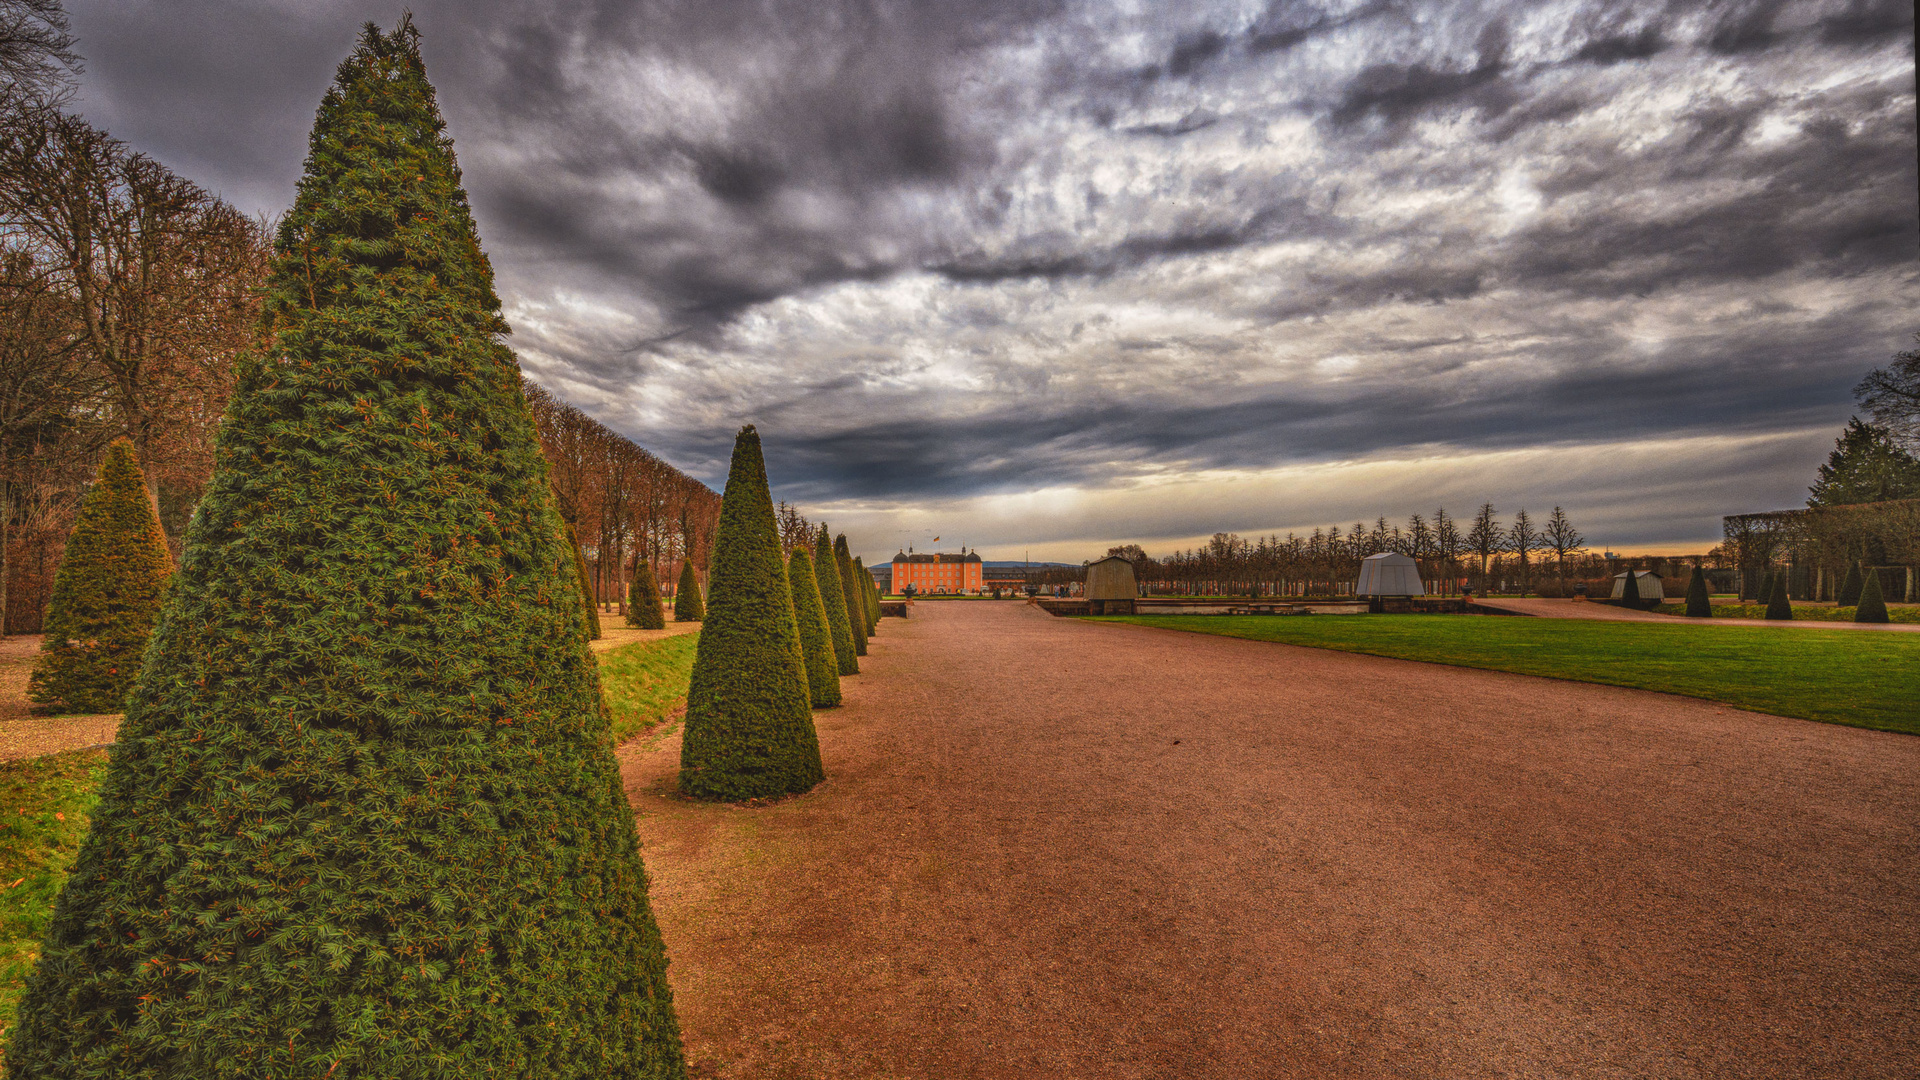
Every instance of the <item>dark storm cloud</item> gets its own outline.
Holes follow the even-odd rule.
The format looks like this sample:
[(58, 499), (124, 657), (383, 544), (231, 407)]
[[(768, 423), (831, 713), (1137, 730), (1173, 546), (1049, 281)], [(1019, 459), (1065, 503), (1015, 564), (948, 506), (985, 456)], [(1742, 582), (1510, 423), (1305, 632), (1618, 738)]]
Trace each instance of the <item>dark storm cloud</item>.
[[(1523, 0), (1324, 2), (1164, 5), (1143, 16), (1070, 0), (927, 4), (890, 0), (422, 1), (415, 13), (528, 369), (677, 461), (722, 463), (720, 433), (757, 419), (795, 492), (810, 498), (898, 498), (1101, 482), (1145, 466), (1252, 469), (1431, 445), (1476, 449), (1726, 431), (1757, 433), (1845, 420), (1847, 386), (1903, 341), (1917, 296), (1911, 5), (1903, 0), (1593, 0), (1541, 15)], [(82, 103), (112, 129), (253, 210), (275, 211), (290, 197), (313, 108), (361, 20), (395, 15), (370, 1), (72, 0), (90, 73)]]

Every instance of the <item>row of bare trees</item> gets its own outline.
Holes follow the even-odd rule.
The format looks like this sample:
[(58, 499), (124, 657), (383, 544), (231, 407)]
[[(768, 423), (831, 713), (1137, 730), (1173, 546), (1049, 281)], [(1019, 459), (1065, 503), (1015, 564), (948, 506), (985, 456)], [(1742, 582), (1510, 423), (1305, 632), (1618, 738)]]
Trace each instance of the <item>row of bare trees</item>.
[(1381, 552), (1399, 552), (1417, 560), (1423, 577), (1448, 594), (1470, 583), (1484, 591), (1491, 585), (1528, 587), (1546, 571), (1563, 578), (1587, 573), (1585, 538), (1557, 505), (1545, 522), (1538, 522), (1523, 509), (1504, 522), (1489, 502), (1463, 523), (1439, 508), (1431, 517), (1414, 513), (1403, 526), (1380, 517), (1372, 527), (1357, 522), (1347, 531), (1335, 526), (1302, 536), (1293, 533), (1249, 539), (1230, 533), (1216, 533), (1206, 545), (1154, 559), (1136, 544), (1108, 550), (1133, 562), (1137, 577), (1151, 590), (1209, 594), (1334, 595), (1350, 589), (1363, 559)]
[[(271, 222), (254, 219), (64, 109), (78, 63), (58, 0), (0, 0), (0, 632), (35, 632), (80, 499), (107, 444), (121, 435), (133, 440), (174, 556), (178, 558), (190, 514), (211, 474), (214, 439), (233, 388), (236, 359), (263, 344), (259, 300), (271, 258)], [(619, 596), (633, 557), (645, 554), (673, 573), (687, 556), (703, 569), (720, 499), (706, 487), (529, 382), (526, 391), (548, 457), (558, 504), (579, 537), (602, 596)]]
[(210, 471), (213, 437), (231, 391), (235, 356), (259, 341), (259, 288), (271, 250), (264, 225), (64, 109), (77, 63), (63, 13), (55, 0), (0, 0), (0, 630), (34, 630), (81, 492), (107, 442), (124, 435), (138, 448), (152, 499), (177, 556), (184, 525)]
[(691, 560), (697, 573), (704, 574), (721, 500), (711, 489), (523, 377), (523, 386), (551, 471), (551, 480), (559, 511), (573, 529), (589, 568), (590, 579), (599, 601), (615, 603), (624, 612), (625, 588), (636, 559), (652, 559), (657, 581), (676, 582), (682, 560)]

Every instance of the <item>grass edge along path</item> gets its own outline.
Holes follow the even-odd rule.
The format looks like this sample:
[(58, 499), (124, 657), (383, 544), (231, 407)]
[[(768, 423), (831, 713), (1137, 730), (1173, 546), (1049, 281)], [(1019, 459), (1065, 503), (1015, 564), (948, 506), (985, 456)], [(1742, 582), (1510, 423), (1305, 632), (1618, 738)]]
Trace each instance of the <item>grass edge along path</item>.
[(94, 748), (0, 763), (0, 1054), (10, 1039), (17, 1007), (47, 931), (54, 904), (81, 843), (108, 759), (105, 749)]
[(1485, 618), (1455, 615), (1341, 616), (1337, 617), (1121, 616), (1091, 618), (1085, 621), (1137, 625), (1669, 693), (1705, 699), (1752, 711), (1870, 729), (1920, 735), (1920, 715), (1913, 707), (1915, 687), (1920, 685), (1920, 639), (1906, 634), (1861, 634), (1810, 627), (1786, 632), (1773, 628), (1592, 620)]
[(615, 746), (643, 733), (684, 708), (699, 633), (689, 633), (626, 646), (601, 654), (599, 666), (603, 693), (612, 717), (612, 735)]

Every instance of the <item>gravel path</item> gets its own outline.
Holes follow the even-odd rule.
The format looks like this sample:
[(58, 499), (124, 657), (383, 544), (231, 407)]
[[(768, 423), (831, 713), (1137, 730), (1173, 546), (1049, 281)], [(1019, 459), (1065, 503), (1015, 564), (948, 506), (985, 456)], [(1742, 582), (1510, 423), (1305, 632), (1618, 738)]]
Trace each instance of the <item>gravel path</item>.
[(1671, 624), (1726, 626), (1758, 626), (1778, 628), (1816, 628), (1905, 633), (1920, 632), (1920, 623), (1863, 624), (1846, 621), (1736, 619), (1732, 618), (1690, 619), (1680, 616), (1633, 610), (1605, 603), (1579, 602), (1567, 599), (1531, 598), (1503, 598), (1476, 598), (1475, 603), (1528, 615), (1557, 618), (1650, 622)]
[(109, 744), (115, 740), (120, 714), (82, 715), (51, 717), (33, 715), (27, 696), (28, 682), (41, 642), (41, 634), (0, 637), (0, 762)]
[(1913, 1077), (1920, 1054), (1920, 739), (1750, 714), (1693, 699), (1208, 636), (1054, 619), (1022, 604), (919, 604), (911, 621), (887, 620), (841, 709), (816, 713), (830, 779), (808, 796), (749, 808), (686, 803), (670, 796), (678, 738), (657, 735), (622, 748), (696, 1076), (745, 1078), (1804, 1077)]

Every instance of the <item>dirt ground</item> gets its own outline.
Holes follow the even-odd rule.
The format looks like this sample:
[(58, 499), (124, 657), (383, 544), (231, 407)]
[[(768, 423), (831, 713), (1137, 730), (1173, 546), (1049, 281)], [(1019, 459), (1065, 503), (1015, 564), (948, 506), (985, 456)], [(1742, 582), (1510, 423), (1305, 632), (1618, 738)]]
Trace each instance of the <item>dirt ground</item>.
[(1693, 699), (1216, 637), (1055, 619), (1022, 604), (918, 604), (910, 621), (887, 619), (841, 709), (815, 713), (830, 779), (810, 794), (763, 807), (692, 804), (670, 797), (679, 741), (670, 730), (622, 749), (695, 1076), (757, 1078), (1790, 1077), (1914, 1077), (1920, 1054), (1920, 739), (1746, 713)]
[(49, 717), (33, 715), (27, 696), (28, 682), (41, 642), (41, 634), (0, 637), (0, 761), (14, 760), (113, 743), (120, 718), (119, 714)]

